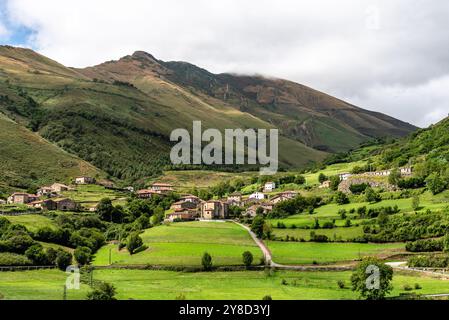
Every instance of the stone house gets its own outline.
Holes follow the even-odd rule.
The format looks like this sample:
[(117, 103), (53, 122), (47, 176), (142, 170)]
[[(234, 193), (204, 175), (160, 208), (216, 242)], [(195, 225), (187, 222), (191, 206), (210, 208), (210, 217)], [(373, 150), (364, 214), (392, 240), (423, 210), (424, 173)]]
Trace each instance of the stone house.
[(82, 185), (91, 184), (95, 184), (95, 178), (90, 177), (86, 176), (75, 177), (75, 184)]
[(219, 219), (226, 219), (228, 216), (228, 204), (224, 202), (211, 200), (212, 201), (206, 201), (201, 204), (201, 218), (204, 219), (208, 220)]
[(183, 195), (180, 199), (180, 201), (183, 201), (192, 203), (196, 205), (198, 205), (201, 201), (202, 200), (198, 197), (193, 195)]
[(253, 205), (249, 207), (246, 211), (246, 215), (250, 217), (255, 217), (257, 214), (258, 209), (261, 208), (262, 210), (262, 214), (265, 215), (272, 211), (273, 209), (273, 205), (269, 204), (262, 204), (260, 205)]
[(331, 181), (329, 180), (325, 180), (327, 181), (323, 181), (320, 185), (319, 188), (323, 189), (326, 188), (330, 188), (330, 185)]
[(187, 209), (193, 209), (197, 208), (197, 204), (194, 203), (189, 201), (179, 201), (172, 204), (170, 209), (177, 211)]
[(35, 208), (43, 210), (57, 210), (57, 206), (56, 202), (50, 199), (44, 199), (46, 200), (41, 200), (32, 202), (28, 204), (27, 205), (33, 208)]
[(78, 210), (78, 206), (76, 202), (70, 199), (66, 198), (64, 199), (57, 199), (53, 201), (56, 203), (56, 210), (63, 211), (74, 211)]
[(261, 192), (256, 192), (252, 194), (249, 197), (249, 199), (261, 200), (265, 199), (265, 194)]
[(339, 175), (340, 181), (345, 181), (349, 179), (352, 175), (351, 173), (342, 173), (340, 174)]
[(276, 186), (275, 182), (266, 182), (264, 186), (264, 192), (272, 192), (275, 188), (276, 190)]
[(18, 192), (14, 193), (9, 197), (7, 202), (10, 204), (27, 204), (31, 202), (39, 200), (38, 199), (38, 197), (39, 196), (26, 193), (23, 193)]
[(157, 195), (158, 193), (156, 191), (147, 189), (137, 190), (137, 197), (141, 199), (148, 199), (152, 197), (153, 195)]
[(50, 186), (50, 187), (54, 193), (58, 193), (70, 190), (72, 189), (68, 186), (64, 184), (59, 183), (55, 183)]
[(280, 202), (288, 200), (293, 199), (298, 195), (298, 193), (293, 191), (285, 191), (287, 192), (283, 192), (276, 195), (271, 198), (270, 201), (271, 204), (275, 204)]
[(166, 220), (173, 222), (177, 220), (186, 221), (192, 221), (198, 218), (199, 216), (199, 214), (197, 210), (192, 210), (186, 209), (188, 210), (184, 210), (176, 212), (169, 214), (166, 216)]
[(152, 183), (151, 190), (152, 190), (159, 194), (163, 194), (171, 192), (174, 190), (172, 185), (164, 183), (154, 183), (153, 185)]

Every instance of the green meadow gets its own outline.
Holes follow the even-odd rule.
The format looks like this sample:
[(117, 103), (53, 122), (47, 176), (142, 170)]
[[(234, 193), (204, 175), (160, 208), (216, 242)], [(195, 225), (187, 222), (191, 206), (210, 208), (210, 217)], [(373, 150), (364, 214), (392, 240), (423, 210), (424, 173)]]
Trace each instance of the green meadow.
[(23, 225), (30, 231), (36, 231), (41, 228), (45, 227), (49, 227), (54, 229), (57, 227), (56, 226), (53, 220), (43, 215), (35, 214), (29, 214), (31, 215), (9, 216), (3, 216), (7, 219), (12, 223), (15, 224), (19, 224)]
[(320, 229), (316, 230), (310, 229), (273, 229), (273, 233), (275, 237), (285, 238), (286, 236), (293, 237), (300, 240), (301, 239), (308, 241), (310, 240), (310, 233), (313, 232), (318, 235), (323, 235), (327, 236), (331, 240), (339, 240), (345, 241), (353, 239), (363, 235), (363, 230), (362, 226), (357, 226), (353, 227), (347, 227), (349, 228), (342, 227), (331, 229)]
[[(222, 272), (204, 273), (191, 273), (167, 271), (133, 270), (95, 270), (93, 279), (111, 282), (117, 289), (117, 298), (125, 300), (129, 299), (172, 300), (183, 295), (187, 300), (199, 299), (238, 300), (261, 300), (263, 296), (270, 295), (274, 300), (345, 299), (357, 299), (358, 295), (350, 289), (350, 280), (351, 272), (312, 272), (276, 271), (270, 274), (263, 271)], [(63, 288), (66, 278), (66, 273), (55, 270), (43, 270), (39, 271), (9, 272), (0, 272), (0, 296), (6, 300), (39, 300), (43, 299), (52, 300), (61, 300), (63, 295)], [(403, 293), (434, 294), (440, 294), (449, 293), (449, 282), (416, 274), (395, 272), (393, 279), (393, 290), (389, 296), (394, 297)], [(84, 299), (90, 289), (87, 285), (82, 283), (79, 290), (67, 290), (67, 299)], [(413, 287), (417, 282), (423, 289), (410, 291), (403, 290), (405, 285)], [(346, 288), (340, 289), (337, 284), (338, 280), (344, 282)]]
[(226, 222), (186, 222), (160, 226), (146, 230), (141, 234), (144, 244), (149, 247), (144, 251), (131, 255), (126, 249), (118, 250), (117, 245), (106, 245), (97, 252), (94, 261), (94, 265), (109, 265), (109, 256), (113, 265), (121, 265), (130, 264), (141, 265), (149, 264), (154, 265), (200, 266), (202, 255), (206, 252), (212, 255), (214, 265), (242, 265), (242, 252), (249, 251), (254, 255), (254, 264), (259, 264), (263, 254), (251, 238), (247, 231), (234, 223)]
[(273, 261), (280, 264), (300, 265), (317, 263), (320, 264), (330, 264), (344, 261), (349, 262), (359, 260), (366, 256), (372, 256), (387, 257), (394, 254), (405, 252), (405, 244), (401, 243), (385, 244), (372, 244), (350, 243), (325, 243), (303, 242), (291, 242), (267, 241), (266, 243), (271, 251)]

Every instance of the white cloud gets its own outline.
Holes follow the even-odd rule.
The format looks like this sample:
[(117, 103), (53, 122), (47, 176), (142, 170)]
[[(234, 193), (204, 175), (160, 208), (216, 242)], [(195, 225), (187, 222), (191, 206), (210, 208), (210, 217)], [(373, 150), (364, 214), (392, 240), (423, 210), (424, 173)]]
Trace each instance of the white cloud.
[[(129, 1), (103, 0), (54, 1), (50, 0), (8, 0), (10, 19), (37, 31), (30, 44), (41, 52), (67, 65), (81, 67), (119, 58), (136, 50), (145, 50), (164, 60), (181, 60), (188, 61), (215, 72), (259, 73), (285, 78), (314, 87), (369, 109), (383, 111), (415, 124), (426, 125), (441, 115), (448, 114), (449, 107), (443, 103), (440, 91), (445, 88), (424, 89), (432, 83), (449, 75), (449, 21), (449, 7), (446, 0), (434, 0), (431, 4), (418, 0), (373, 0), (368, 3), (357, 0), (315, 0), (306, 1), (290, 0), (226, 1), (192, 0)], [(404, 94), (408, 90), (419, 90), (431, 96), (411, 98), (414, 93)]]

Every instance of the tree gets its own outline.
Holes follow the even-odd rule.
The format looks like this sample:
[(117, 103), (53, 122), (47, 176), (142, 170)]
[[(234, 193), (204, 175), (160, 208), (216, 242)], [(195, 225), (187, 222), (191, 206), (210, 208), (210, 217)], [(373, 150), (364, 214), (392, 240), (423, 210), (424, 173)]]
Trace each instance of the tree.
[(255, 233), (258, 238), (260, 239), (263, 237), (265, 220), (264, 220), (263, 216), (257, 215), (253, 220), (251, 227), (251, 231)]
[(441, 193), (446, 188), (446, 184), (439, 174), (434, 172), (430, 175), (429, 175), (425, 181), (426, 183), (427, 188), (435, 195)]
[(338, 203), (336, 204), (343, 205), (349, 203), (349, 199), (346, 194), (340, 191), (338, 192), (337, 192), (335, 196), (335, 201)]
[(35, 265), (38, 265), (43, 266), (49, 264), (49, 260), (41, 244), (35, 244), (28, 248), (25, 252), (25, 256), (31, 260)]
[(132, 255), (136, 250), (137, 249), (143, 245), (143, 241), (138, 232), (134, 232), (136, 233), (132, 233), (129, 237), (126, 247), (130, 254)]
[(392, 169), (388, 178), (388, 182), (392, 185), (398, 185), (398, 184), (401, 179), (401, 174), (398, 168), (397, 167)]
[(330, 189), (335, 191), (337, 190), (339, 185), (341, 181), (339, 176), (337, 175), (330, 177)]
[(382, 300), (392, 289), (391, 283), (393, 276), (393, 269), (389, 266), (385, 264), (380, 260), (376, 258), (369, 257), (362, 260), (358, 265), (351, 276), (352, 290), (358, 292), (361, 298), (369, 300)]
[(379, 202), (381, 199), (379, 195), (375, 190), (370, 187), (367, 187), (365, 191), (365, 197), (366, 201), (372, 203)]
[(415, 211), (419, 210), (420, 206), (420, 197), (417, 195), (415, 195), (412, 200), (412, 207), (414, 211)]
[(322, 183), (328, 180), (328, 178), (325, 174), (321, 173), (320, 173), (318, 177), (319, 182)]
[(102, 221), (112, 221), (112, 212), (114, 207), (113, 207), (111, 199), (107, 198), (102, 198), (104, 199), (101, 199), (96, 208), (97, 208), (96, 211)]
[(253, 261), (253, 256), (251, 252), (247, 251), (245, 251), (242, 255), (244, 265), (248, 268), (250, 267)]
[(116, 292), (116, 290), (114, 286), (108, 283), (104, 282), (103, 282), (93, 291), (87, 294), (87, 300), (100, 300), (107, 301), (116, 300), (115, 296)]
[(210, 271), (212, 268), (212, 258), (210, 254), (206, 252), (203, 254), (202, 261), (202, 265), (204, 270), (206, 271)]
[(297, 175), (296, 177), (295, 175), (294, 183), (300, 185), (304, 184), (306, 181), (305, 177), (301, 175)]
[(62, 250), (58, 250), (55, 261), (56, 266), (61, 270), (65, 271), (66, 270), (68, 266), (70, 266), (72, 262), (72, 254), (66, 251)]
[(74, 256), (77, 262), (81, 265), (85, 265), (89, 263), (90, 263), (92, 256), (92, 252), (90, 248), (86, 247), (77, 247), (74, 252)]

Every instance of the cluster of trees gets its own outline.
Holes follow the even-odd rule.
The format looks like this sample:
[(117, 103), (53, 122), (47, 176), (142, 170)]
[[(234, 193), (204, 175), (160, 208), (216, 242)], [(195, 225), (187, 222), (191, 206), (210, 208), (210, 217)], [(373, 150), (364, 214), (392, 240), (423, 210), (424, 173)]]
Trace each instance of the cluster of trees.
[(38, 265), (57, 265), (61, 270), (65, 270), (72, 262), (72, 254), (69, 252), (62, 249), (45, 248), (31, 236), (34, 235), (27, 230), (24, 226), (10, 223), (6, 218), (0, 217), (0, 253), (7, 253), (25, 257), (29, 260), (31, 264)]
[(408, 261), (408, 266), (410, 267), (423, 268), (445, 268), (449, 267), (449, 256), (447, 255), (421, 255), (417, 256), (412, 256)]
[(410, 252), (434, 252), (443, 251), (444, 247), (443, 240), (437, 239), (421, 239), (423, 240), (419, 240), (412, 242), (408, 242), (406, 245), (406, 250)]
[(284, 218), (293, 215), (303, 213), (306, 209), (311, 215), (314, 211), (314, 209), (322, 205), (322, 197), (304, 197), (299, 195), (293, 199), (286, 200), (279, 203), (275, 205), (272, 211), (268, 214), (268, 218)]
[(400, 212), (400, 210), (397, 205), (393, 206), (393, 207), (389, 206), (374, 208), (369, 208), (369, 210), (366, 206), (358, 207), (356, 211), (358, 215), (361, 219), (370, 218), (375, 218), (380, 216), (381, 215), (392, 215), (396, 214)]
[(449, 218), (446, 212), (431, 213), (433, 212), (428, 212), (426, 213), (420, 213), (413, 215), (399, 215), (391, 216), (385, 223), (381, 224), (377, 227), (373, 225), (364, 226), (364, 237), (367, 241), (383, 243), (390, 242), (394, 242), (415, 241), (421, 239), (426, 239), (438, 237), (442, 237), (449, 232)]

